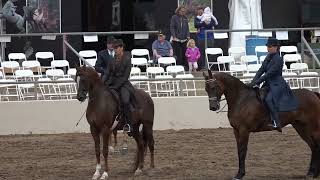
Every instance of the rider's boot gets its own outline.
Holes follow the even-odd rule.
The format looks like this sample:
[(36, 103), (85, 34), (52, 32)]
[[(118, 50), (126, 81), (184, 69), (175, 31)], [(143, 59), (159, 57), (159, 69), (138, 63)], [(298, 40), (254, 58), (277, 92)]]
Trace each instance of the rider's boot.
[(276, 111), (270, 111), (271, 121), (272, 119), (271, 123), (272, 121), (273, 130), (277, 130), (278, 132), (282, 133), (282, 128), (278, 114)]
[(132, 112), (130, 106), (131, 105), (125, 105), (123, 110), (124, 110), (125, 123), (124, 127), (124, 131), (126, 131), (131, 138), (133, 129), (132, 123), (132, 118), (131, 114)]

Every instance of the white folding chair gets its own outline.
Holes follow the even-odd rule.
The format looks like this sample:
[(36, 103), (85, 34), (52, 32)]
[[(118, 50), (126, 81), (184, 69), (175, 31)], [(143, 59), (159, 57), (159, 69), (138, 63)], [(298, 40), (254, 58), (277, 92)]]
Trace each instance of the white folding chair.
[(149, 64), (153, 63), (153, 60), (151, 60), (149, 50), (147, 49), (132, 49), (131, 53), (132, 57), (132, 58), (137, 57), (142, 57), (140, 56), (145, 57), (147, 57), (147, 61)]
[(56, 68), (63, 68), (66, 72), (69, 68), (70, 70), (69, 62), (66, 60), (53, 60), (55, 61), (51, 61), (51, 68), (55, 69)]
[(246, 49), (243, 47), (230, 47), (228, 50), (228, 52), (229, 56), (233, 56), (235, 60), (235, 63), (241, 63), (240, 58), (242, 56), (246, 55)]
[(35, 68), (38, 74), (39, 75), (43, 74), (42, 73), (40, 62), (36, 60), (31, 60), (29, 61), (23, 61), (22, 64), (22, 68), (25, 69), (29, 69), (34, 70)]
[(14, 74), (15, 70), (20, 69), (20, 66), (18, 62), (14, 61), (5, 61), (1, 63), (2, 69), (3, 67), (4, 75), (4, 77), (7, 71), (8, 71), (13, 74)]
[(260, 69), (261, 65), (262, 64), (248, 64), (247, 67), (247, 71), (250, 72), (256, 72)]
[[(18, 84), (18, 90), (20, 97), (21, 100), (25, 100), (25, 98), (36, 98), (37, 96), (35, 93), (35, 88), (34, 83), (30, 83), (26, 84), (25, 83), (21, 84)], [(14, 74), (17, 82), (31, 82), (35, 81), (33, 71), (29, 69), (25, 70), (16, 70)]]
[(38, 52), (35, 54), (36, 60), (40, 61), (38, 60), (40, 59), (50, 59), (54, 60), (54, 54), (51, 52)]
[(180, 65), (176, 65), (174, 66), (167, 66), (166, 68), (166, 72), (169, 74), (177, 75), (178, 74), (185, 74), (185, 71), (184, 66)]
[[(93, 59), (97, 60), (97, 52), (94, 50), (81, 50), (83, 51), (79, 51), (79, 55), (85, 59), (87, 60), (88, 59)], [(82, 61), (79, 57), (80, 65), (83, 65)]]
[(139, 58), (135, 57), (137, 58), (131, 58), (131, 63), (133, 67), (142, 66), (144, 66), (147, 70), (148, 66), (148, 60), (145, 58)]
[(239, 76), (242, 75), (247, 72), (247, 66), (244, 64), (232, 64), (229, 66), (230, 72), (232, 75), (235, 74), (235, 76)]
[(255, 49), (255, 53), (257, 57), (264, 56), (268, 53), (267, 46), (256, 46)]
[(296, 46), (281, 46), (280, 49), (280, 56), (282, 56), (282, 53), (298, 53), (298, 50)]
[(210, 68), (215, 64), (219, 66), (218, 62), (213, 62), (209, 61), (208, 56), (209, 55), (219, 55), (223, 56), (223, 50), (220, 48), (206, 48), (205, 51), (205, 55), (208, 67), (208, 69), (212, 69)]
[(27, 59), (26, 60), (26, 55), (23, 53), (9, 53), (8, 56), (9, 61), (18, 60), (20, 63), (21, 59), (22, 61), (26, 61)]
[(220, 64), (223, 64), (223, 69), (222, 71), (227, 71), (226, 64), (235, 64), (235, 60), (233, 56), (221, 56), (217, 57), (218, 68), (220, 72), (221, 71), (220, 67)]
[(38, 60), (41, 64), (41, 60), (47, 59), (51, 59), (54, 60), (55, 58), (54, 59), (54, 54), (51, 52), (37, 52), (35, 55), (37, 62)]
[(241, 58), (241, 62), (248, 65), (248, 64), (252, 64), (253, 63), (258, 64), (259, 63), (258, 58), (256, 55), (245, 55), (247, 56), (242, 56)]
[(46, 69), (46, 73), (45, 71), (47, 77), (49, 78), (53, 78), (51, 79), (56, 80), (58, 78), (64, 77), (64, 73), (63, 70), (59, 69), (48, 69), (47, 71)]
[(294, 72), (300, 73), (304, 71), (308, 71), (308, 65), (305, 63), (294, 63), (290, 64), (290, 69), (293, 73)]
[(283, 57), (283, 59), (284, 63), (288, 62), (292, 63), (293, 61), (294, 63), (299, 62), (301, 63), (302, 62), (301, 59), (302, 59), (300, 54), (285, 54)]
[(158, 59), (158, 66), (161, 66), (161, 64), (166, 65), (173, 65), (171, 64), (176, 65), (176, 59), (173, 57), (161, 57), (159, 58)]

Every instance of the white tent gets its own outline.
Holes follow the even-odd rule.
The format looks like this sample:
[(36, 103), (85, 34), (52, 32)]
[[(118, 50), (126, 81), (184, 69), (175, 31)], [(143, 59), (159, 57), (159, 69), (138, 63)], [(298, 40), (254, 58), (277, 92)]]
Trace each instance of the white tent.
[[(228, 3), (230, 15), (230, 29), (262, 29), (263, 27), (262, 21), (261, 4), (261, 0), (229, 0), (229, 5)], [(251, 36), (252, 32), (232, 32), (230, 38), (230, 47), (245, 47), (245, 36), (250, 34)]]

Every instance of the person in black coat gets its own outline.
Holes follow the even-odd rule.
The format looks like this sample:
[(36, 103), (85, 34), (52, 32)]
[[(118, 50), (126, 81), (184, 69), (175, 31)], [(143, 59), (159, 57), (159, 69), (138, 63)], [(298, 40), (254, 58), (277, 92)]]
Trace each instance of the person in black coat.
[(107, 48), (99, 52), (98, 53), (97, 60), (95, 66), (95, 70), (102, 75), (100, 76), (103, 77), (104, 73), (104, 72), (107, 68), (107, 62), (111, 60), (115, 53), (113, 48), (113, 44), (114, 40), (115, 40), (113, 36), (109, 36), (107, 39), (106, 44)]
[(270, 112), (271, 118), (273, 123), (273, 127), (277, 130), (281, 132), (281, 122), (279, 118), (278, 112), (291, 111), (295, 111), (298, 107), (298, 101), (292, 92), (290, 88), (282, 76), (282, 71), (284, 62), (283, 61), (279, 54), (279, 43), (277, 39), (273, 38), (269, 38), (266, 45), (268, 48), (268, 54), (262, 65), (256, 74), (253, 80), (249, 85), (251, 87), (257, 86), (263, 82), (265, 87), (267, 88), (267, 94), (265, 98), (266, 103)]
[[(122, 104), (122, 108), (124, 115), (125, 120), (128, 126), (131, 127), (131, 112), (133, 111), (133, 107), (130, 100), (133, 99), (134, 88), (132, 84), (131, 84), (129, 80), (131, 69), (131, 58), (130, 53), (126, 52), (124, 52), (124, 45), (122, 40), (120, 39), (119, 39), (114, 41), (113, 46), (115, 51), (115, 55), (113, 59), (109, 61), (108, 60), (107, 68), (104, 74), (103, 79), (103, 80), (105, 84), (111, 91), (115, 91), (119, 93)], [(130, 128), (128, 128), (128, 131), (130, 131)]]

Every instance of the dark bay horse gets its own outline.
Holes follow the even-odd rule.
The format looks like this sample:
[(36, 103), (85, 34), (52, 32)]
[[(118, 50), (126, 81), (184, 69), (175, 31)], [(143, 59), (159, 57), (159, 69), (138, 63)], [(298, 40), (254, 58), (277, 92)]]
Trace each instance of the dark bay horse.
[[(249, 136), (250, 132), (256, 132), (272, 130), (270, 117), (266, 108), (258, 98), (254, 89), (248, 87), (238, 79), (228, 74), (220, 72), (213, 75), (209, 70), (207, 76), (204, 72), (203, 75), (205, 78), (205, 88), (209, 98), (209, 106), (210, 110), (215, 111), (220, 108), (220, 102), (222, 94), (224, 94), (228, 105), (228, 114), (227, 114), (230, 124), (233, 128), (234, 133), (236, 140), (238, 152), (239, 165), (239, 169), (234, 179), (242, 179), (245, 174), (245, 162)], [(293, 126), (302, 139), (309, 145), (312, 155), (309, 169), (307, 173), (307, 178), (317, 177), (319, 176), (320, 164), (320, 105), (319, 94), (305, 89), (298, 89), (292, 91), (299, 101), (299, 106), (297, 110), (292, 112), (281, 112), (280, 114), (281, 126), (283, 127), (289, 124)]]
[[(91, 67), (82, 66), (77, 68), (76, 79), (78, 87), (77, 99), (82, 102), (86, 100), (88, 93), (88, 104), (86, 112), (86, 117), (90, 126), (90, 130), (94, 140), (96, 157), (97, 163), (95, 172), (92, 179), (98, 179), (100, 176), (101, 163), (100, 165), (100, 134), (103, 138), (103, 154), (105, 161), (105, 169), (100, 179), (104, 179), (108, 178), (108, 148), (109, 138), (112, 132), (112, 125), (119, 113), (117, 98), (105, 87), (97, 72)], [(132, 134), (137, 144), (137, 151), (134, 169), (136, 175), (140, 174), (144, 165), (144, 156), (148, 146), (150, 151), (151, 161), (150, 167), (154, 168), (154, 145), (153, 132), (154, 110), (154, 105), (150, 96), (142, 90), (135, 90), (135, 94), (138, 105), (140, 109), (136, 112), (134, 111), (132, 115)], [(142, 123), (142, 132), (139, 131), (139, 127)]]

